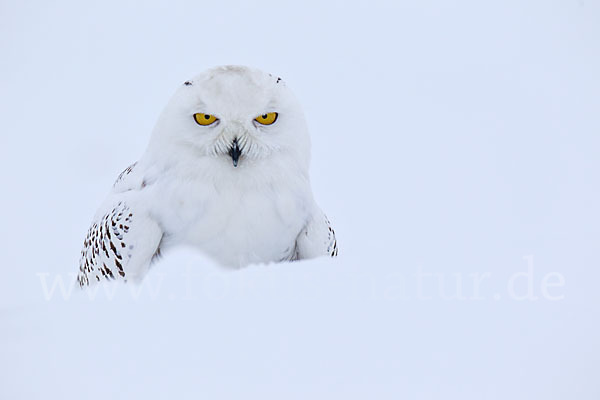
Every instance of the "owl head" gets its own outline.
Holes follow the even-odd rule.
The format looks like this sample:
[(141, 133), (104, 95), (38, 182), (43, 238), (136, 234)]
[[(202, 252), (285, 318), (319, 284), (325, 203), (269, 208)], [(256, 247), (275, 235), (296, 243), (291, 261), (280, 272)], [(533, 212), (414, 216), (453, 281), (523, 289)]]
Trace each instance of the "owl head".
[(155, 155), (172, 158), (173, 154), (188, 163), (205, 162), (217, 163), (220, 168), (227, 168), (233, 172), (275, 162), (284, 163), (296, 163), (304, 167), (308, 166), (310, 144), (306, 123), (302, 110), (291, 91), (279, 77), (243, 66), (223, 66), (208, 70), (185, 82), (178, 88), (161, 115), (154, 130), (149, 150)]

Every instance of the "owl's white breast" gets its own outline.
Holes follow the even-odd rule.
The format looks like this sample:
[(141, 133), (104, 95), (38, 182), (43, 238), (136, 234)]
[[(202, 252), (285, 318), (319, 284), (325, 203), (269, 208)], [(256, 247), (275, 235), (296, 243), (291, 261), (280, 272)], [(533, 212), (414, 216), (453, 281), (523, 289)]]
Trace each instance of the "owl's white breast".
[(271, 163), (258, 166), (242, 164), (236, 169), (225, 160), (214, 159), (197, 166), (198, 174), (191, 172), (189, 168), (173, 170), (161, 177), (153, 187), (154, 196), (160, 198), (160, 205), (156, 214), (165, 232), (165, 244), (185, 243), (198, 248), (225, 266), (240, 266), (255, 262), (280, 261), (293, 255), (296, 237), (307, 222), (313, 201), (309, 183), (301, 171), (295, 171), (288, 165)]

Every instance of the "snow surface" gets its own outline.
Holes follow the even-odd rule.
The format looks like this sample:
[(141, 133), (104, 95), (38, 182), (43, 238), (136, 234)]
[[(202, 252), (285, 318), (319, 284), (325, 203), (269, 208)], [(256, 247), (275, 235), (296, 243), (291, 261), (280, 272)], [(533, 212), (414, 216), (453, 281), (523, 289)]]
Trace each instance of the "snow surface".
[[(3, 256), (0, 284), (0, 399), (108, 398), (439, 399), (600, 399), (600, 251), (600, 160), (600, 4), (596, 1), (443, 2), (229, 2), (0, 2), (0, 107), (2, 111), (0, 244)], [(142, 286), (106, 285), (93, 292), (70, 291), (82, 241), (92, 216), (118, 173), (142, 154), (155, 120), (175, 87), (199, 71), (218, 64), (247, 64), (281, 75), (304, 104), (313, 139), (312, 181), (316, 197), (336, 227), (341, 257), (288, 264), (252, 266), (238, 271), (224, 271), (190, 248), (166, 253)]]

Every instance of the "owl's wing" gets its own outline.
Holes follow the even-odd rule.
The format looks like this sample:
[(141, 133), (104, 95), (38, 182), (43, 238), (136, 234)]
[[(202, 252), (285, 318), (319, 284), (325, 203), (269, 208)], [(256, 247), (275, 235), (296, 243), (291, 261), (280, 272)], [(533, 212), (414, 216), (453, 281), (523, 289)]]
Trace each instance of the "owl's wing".
[(301, 231), (296, 240), (296, 259), (308, 259), (323, 256), (337, 257), (338, 252), (337, 242), (334, 231), (329, 221), (324, 213), (317, 209), (302, 231)]
[[(105, 279), (110, 280), (141, 280), (149, 268), (151, 260), (158, 252), (163, 233), (159, 225), (150, 215), (145, 206), (144, 197), (144, 185), (135, 185), (139, 188), (128, 187), (125, 191), (114, 190), (96, 215), (84, 241), (77, 280), (81, 288)], [(131, 180), (121, 175), (117, 183), (124, 184), (121, 180)]]

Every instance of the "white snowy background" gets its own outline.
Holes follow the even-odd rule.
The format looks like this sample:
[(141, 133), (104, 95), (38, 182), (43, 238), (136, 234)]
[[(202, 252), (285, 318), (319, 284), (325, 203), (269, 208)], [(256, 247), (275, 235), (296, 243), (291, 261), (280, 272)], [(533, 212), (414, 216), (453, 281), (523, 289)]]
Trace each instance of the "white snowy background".
[[(366, 399), (600, 399), (600, 2), (589, 0), (537, 1), (247, 1), (0, 1), (1, 224), (0, 229), (0, 399), (167, 399)], [(336, 227), (341, 257), (288, 264), (251, 266), (239, 271), (224, 271), (190, 248), (173, 251), (156, 264), (142, 286), (106, 285), (93, 292), (71, 291), (83, 237), (95, 211), (119, 172), (142, 154), (157, 116), (176, 87), (199, 71), (220, 64), (248, 64), (281, 76), (304, 104), (313, 140), (312, 182), (316, 197)]]

